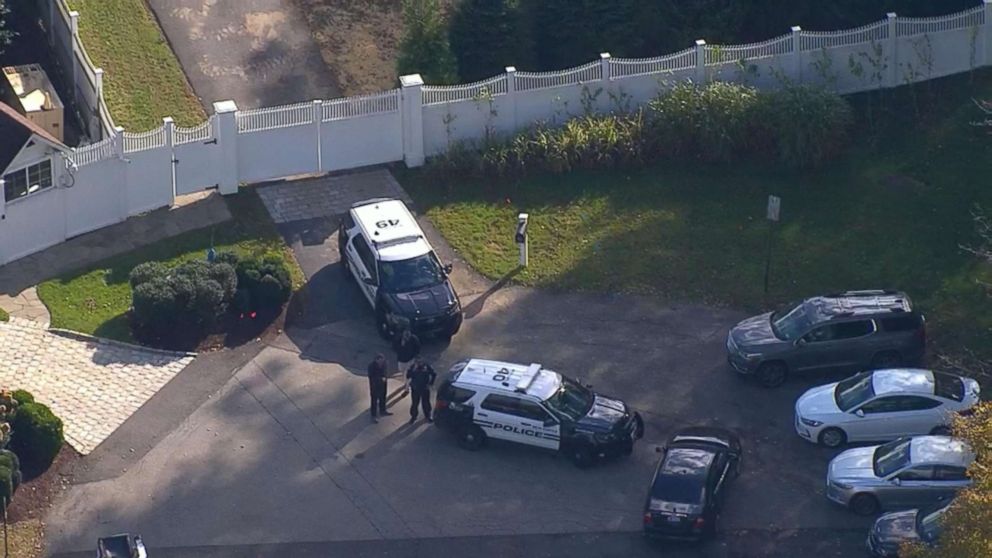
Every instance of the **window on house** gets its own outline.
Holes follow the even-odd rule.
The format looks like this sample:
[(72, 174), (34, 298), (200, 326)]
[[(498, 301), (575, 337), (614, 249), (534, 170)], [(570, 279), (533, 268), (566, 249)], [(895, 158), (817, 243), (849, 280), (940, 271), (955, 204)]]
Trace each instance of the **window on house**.
[(5, 200), (10, 201), (41, 190), (49, 188), (53, 185), (51, 161), (47, 160), (40, 163), (14, 171), (3, 176), (5, 182), (4, 187)]

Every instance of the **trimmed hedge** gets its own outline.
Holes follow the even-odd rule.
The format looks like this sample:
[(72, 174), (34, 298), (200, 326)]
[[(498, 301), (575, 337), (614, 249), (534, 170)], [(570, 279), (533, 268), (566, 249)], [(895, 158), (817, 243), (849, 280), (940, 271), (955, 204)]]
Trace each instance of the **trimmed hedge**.
[(30, 471), (40, 472), (48, 468), (54, 460), (64, 443), (63, 423), (47, 406), (36, 402), (20, 404), (11, 424), (12, 432), (10, 448), (20, 459), (21, 464)]
[(135, 267), (129, 275), (129, 280), (132, 287), (132, 308), (136, 325), (154, 332), (163, 332), (182, 327), (198, 327), (211, 324), (225, 312), (237, 289), (237, 275), (232, 265), (222, 262), (211, 263), (200, 260), (193, 260), (181, 264), (171, 269), (157, 262), (147, 262)]
[(292, 284), (290, 272), (283, 259), (276, 256), (268, 256), (261, 258), (250, 258), (239, 261), (236, 266), (237, 278), (237, 293), (235, 297), (235, 307), (242, 312), (259, 311), (267, 312), (277, 310), (288, 300), (292, 290)]
[(35, 399), (31, 393), (26, 390), (20, 389), (12, 391), (12, 395), (13, 399), (19, 404), (34, 403)]
[(774, 92), (763, 92), (743, 85), (717, 82), (702, 87), (689, 83), (677, 85), (639, 110), (602, 115), (586, 115), (571, 119), (561, 126), (540, 124), (505, 141), (490, 142), (485, 145), (456, 144), (446, 153), (431, 159), (428, 169), (443, 180), (458, 177), (520, 176), (532, 172), (565, 173), (577, 168), (611, 168), (636, 166), (659, 159), (694, 159), (711, 162), (729, 162), (742, 159), (771, 160), (793, 167), (806, 167), (819, 165), (842, 152), (853, 120), (850, 106), (845, 99), (829, 92), (804, 86), (789, 86)]

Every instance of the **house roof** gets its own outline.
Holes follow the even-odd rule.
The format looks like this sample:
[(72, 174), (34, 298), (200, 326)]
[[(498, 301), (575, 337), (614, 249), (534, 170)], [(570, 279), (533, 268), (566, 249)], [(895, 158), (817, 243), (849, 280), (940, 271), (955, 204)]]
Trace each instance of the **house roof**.
[(14, 108), (0, 101), (0, 173), (4, 172), (21, 150), (32, 135), (36, 135), (40, 137), (46, 142), (59, 149), (68, 149), (67, 147), (42, 128), (22, 115)]

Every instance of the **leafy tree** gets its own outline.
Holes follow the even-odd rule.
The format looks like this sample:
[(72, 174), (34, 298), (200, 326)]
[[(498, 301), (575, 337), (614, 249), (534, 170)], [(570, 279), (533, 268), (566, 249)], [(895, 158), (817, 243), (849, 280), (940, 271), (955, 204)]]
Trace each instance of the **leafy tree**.
[(0, 54), (4, 52), (4, 47), (11, 43), (15, 35), (13, 31), (9, 29), (9, 23), (7, 20), (10, 11), (6, 4), (6, 0), (0, 0)]
[(457, 58), (459, 75), (462, 81), (475, 81), (503, 72), (506, 66), (525, 66), (530, 50), (529, 37), (517, 0), (462, 0), (451, 18), (449, 35), (452, 50)]
[(427, 83), (446, 84), (457, 81), (456, 63), (449, 46), (447, 28), (437, 0), (404, 0), (403, 5), (404, 32), (399, 49), (400, 53), (397, 63), (397, 70), (400, 75), (419, 73)]

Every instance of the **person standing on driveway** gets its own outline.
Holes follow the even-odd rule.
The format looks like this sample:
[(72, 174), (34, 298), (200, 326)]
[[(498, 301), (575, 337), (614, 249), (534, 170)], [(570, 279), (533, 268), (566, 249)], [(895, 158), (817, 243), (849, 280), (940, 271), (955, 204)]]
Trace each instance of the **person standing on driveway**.
[(388, 416), (393, 414), (386, 409), (387, 379), (387, 364), (385, 356), (381, 353), (376, 355), (373, 361), (368, 365), (367, 372), (368, 377), (371, 403), (370, 410), (372, 422), (378, 422), (377, 415), (382, 416)]
[(418, 356), (420, 352), (421, 346), (420, 340), (409, 328), (405, 328), (393, 339), (393, 348), (396, 353), (398, 362), (397, 368), (409, 362)]
[(408, 370), (406, 375), (411, 396), (410, 424), (417, 420), (418, 416), (418, 405), (422, 407), (425, 416), (428, 422), (433, 422), (431, 410), (430, 389), (436, 378), (436, 374), (433, 368), (422, 359), (418, 357), (414, 363)]

